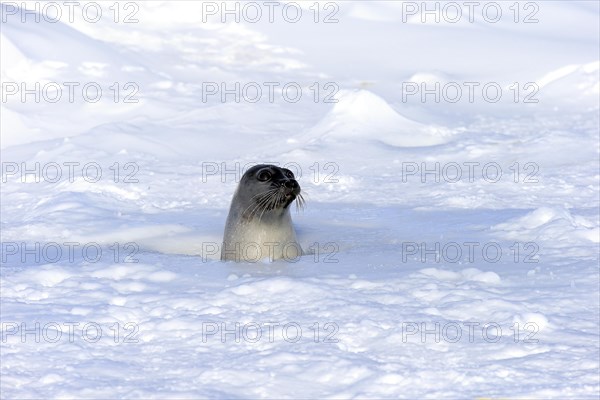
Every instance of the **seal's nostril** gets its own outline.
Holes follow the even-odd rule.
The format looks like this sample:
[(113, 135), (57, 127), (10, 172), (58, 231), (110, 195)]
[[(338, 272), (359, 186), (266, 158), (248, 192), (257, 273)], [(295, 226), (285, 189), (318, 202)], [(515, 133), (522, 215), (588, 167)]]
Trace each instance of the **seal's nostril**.
[(294, 181), (285, 181), (283, 184), (286, 188), (292, 189), (298, 184)]

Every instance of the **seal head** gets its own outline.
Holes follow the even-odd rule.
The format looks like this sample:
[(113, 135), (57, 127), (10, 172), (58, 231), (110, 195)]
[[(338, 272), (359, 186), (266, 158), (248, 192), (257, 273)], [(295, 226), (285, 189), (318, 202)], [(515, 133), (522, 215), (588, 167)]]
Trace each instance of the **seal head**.
[(261, 164), (252, 167), (246, 171), (239, 183), (233, 197), (225, 228), (221, 257), (222, 260), (246, 261), (254, 262), (264, 258), (275, 259), (286, 259), (299, 257), (303, 252), (297, 242), (289, 208), (292, 202), (297, 201), (298, 206), (303, 206), (304, 201), (301, 193), (301, 189), (292, 172), (288, 169), (266, 164)]

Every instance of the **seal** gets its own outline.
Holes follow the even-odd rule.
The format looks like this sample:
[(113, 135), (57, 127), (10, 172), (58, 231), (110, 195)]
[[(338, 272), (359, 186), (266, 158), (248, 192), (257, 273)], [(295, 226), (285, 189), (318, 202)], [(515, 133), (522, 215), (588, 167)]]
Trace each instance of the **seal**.
[(221, 260), (256, 262), (266, 258), (273, 260), (279, 259), (294, 260), (302, 255), (302, 250), (297, 241), (296, 234), (290, 214), (290, 205), (295, 199), (297, 207), (303, 207), (304, 200), (301, 194), (301, 189), (292, 172), (288, 169), (266, 164), (260, 164), (252, 167), (245, 172), (241, 179), (233, 196), (224, 231), (223, 244), (221, 251)]

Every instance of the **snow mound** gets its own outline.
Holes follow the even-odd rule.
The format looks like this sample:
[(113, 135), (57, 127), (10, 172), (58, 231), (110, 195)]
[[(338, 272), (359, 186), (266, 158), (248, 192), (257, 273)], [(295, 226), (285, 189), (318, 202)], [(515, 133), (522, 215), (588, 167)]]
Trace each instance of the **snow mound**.
[(309, 134), (310, 138), (322, 138), (336, 140), (372, 140), (396, 147), (411, 147), (430, 146), (444, 143), (449, 140), (448, 134), (443, 128), (424, 124), (411, 120), (399, 114), (382, 98), (367, 90), (341, 90), (336, 96), (337, 103), (331, 110), (316, 126), (312, 128)]
[[(584, 64), (571, 64), (552, 71), (537, 80), (537, 84), (542, 88), (559, 81), (563, 79), (568, 79), (579, 80), (582, 82), (576, 87), (579, 89), (586, 89), (586, 92), (598, 94), (599, 90), (599, 85), (598, 72), (600, 69), (600, 61), (595, 61)], [(589, 86), (586, 88), (583, 86)]]
[(492, 230), (503, 232), (507, 238), (512, 239), (527, 238), (530, 240), (537, 240), (548, 243), (557, 242), (566, 244), (569, 243), (581, 243), (582, 240), (594, 243), (598, 243), (600, 238), (600, 229), (597, 223), (589, 219), (582, 216), (572, 215), (570, 211), (564, 208), (558, 207), (540, 207), (523, 216), (511, 219), (503, 223), (498, 224), (492, 227)]
[(600, 80), (599, 76), (600, 66), (600, 61), (595, 61), (583, 64), (570, 64), (551, 71), (535, 81), (541, 90), (543, 90), (544, 96), (563, 101), (569, 104), (573, 104), (581, 106), (586, 104), (593, 109), (598, 109), (598, 97), (600, 94)]

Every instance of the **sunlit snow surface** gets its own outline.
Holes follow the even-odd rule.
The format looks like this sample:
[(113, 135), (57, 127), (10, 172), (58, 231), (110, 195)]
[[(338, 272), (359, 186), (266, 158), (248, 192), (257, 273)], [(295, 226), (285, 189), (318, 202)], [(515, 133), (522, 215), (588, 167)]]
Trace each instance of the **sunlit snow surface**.
[[(267, 7), (260, 23), (222, 21), (199, 2), (121, 3), (117, 19), (112, 2), (101, 3), (103, 19), (93, 24), (82, 18), (80, 5), (70, 23), (66, 5), (59, 23), (27, 13), (4, 1), (1, 42), (2, 95), (1, 116), (2, 177), (1, 398), (596, 398), (600, 395), (599, 278), (599, 5), (595, 2), (521, 2), (516, 24), (513, 2), (502, 3), (503, 18), (497, 24), (486, 21), (478, 7), (472, 23), (466, 14), (457, 24), (411, 13), (422, 2), (302, 2), (303, 17), (295, 24), (281, 18), (281, 2), (269, 24)], [(286, 164), (296, 172), (308, 205), (293, 216), (300, 242), (308, 254), (293, 262), (222, 263), (213, 247), (219, 244), (232, 195), (242, 167), (263, 162)], [(73, 103), (65, 87), (61, 101), (53, 102), (51, 89), (37, 103), (33, 95), (10, 94), (15, 84), (33, 88), (36, 84), (78, 82)], [(231, 88), (254, 82), (264, 91), (258, 102), (206, 94), (224, 82)], [(437, 83), (449, 90), (458, 85), (465, 91), (459, 101), (410, 94), (412, 89)], [(95, 103), (83, 100), (80, 88), (91, 81), (101, 87), (104, 95)], [(302, 87), (302, 98), (295, 104), (282, 96), (281, 88), (290, 82)], [(503, 89), (498, 102), (486, 101), (480, 89), (491, 82)], [(464, 82), (478, 83), (471, 102)], [(265, 81), (279, 85), (271, 102)], [(22, 166), (34, 170), (37, 162), (41, 171), (23, 176)], [(103, 174), (93, 183), (89, 177), (99, 167)], [(132, 14), (138, 23), (122, 22)], [(96, 169), (81, 173), (89, 162)], [(339, 22), (322, 23), (328, 15)]]

